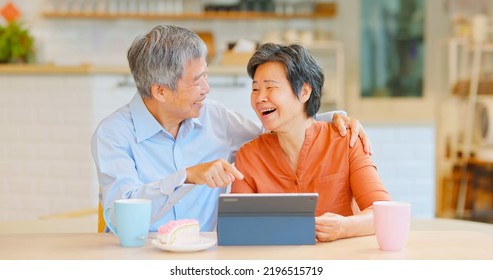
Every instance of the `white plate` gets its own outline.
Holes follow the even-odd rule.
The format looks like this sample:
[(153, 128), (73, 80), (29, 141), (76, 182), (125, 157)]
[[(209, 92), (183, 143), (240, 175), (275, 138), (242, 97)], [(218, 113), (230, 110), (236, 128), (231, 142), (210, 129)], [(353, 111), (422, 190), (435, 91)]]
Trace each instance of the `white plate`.
[(163, 250), (175, 252), (191, 252), (204, 250), (209, 248), (215, 245), (217, 240), (205, 237), (200, 237), (200, 241), (196, 243), (183, 245), (165, 244), (161, 243), (158, 239), (154, 239), (152, 240), (152, 244), (158, 248)]

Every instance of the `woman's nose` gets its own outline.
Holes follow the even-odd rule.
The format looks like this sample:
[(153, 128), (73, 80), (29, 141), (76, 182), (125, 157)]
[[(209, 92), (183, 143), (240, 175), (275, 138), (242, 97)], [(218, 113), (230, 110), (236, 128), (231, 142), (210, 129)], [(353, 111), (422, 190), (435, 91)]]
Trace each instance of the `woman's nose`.
[(255, 100), (257, 103), (266, 101), (267, 97), (266, 92), (262, 90), (258, 89), (255, 96)]

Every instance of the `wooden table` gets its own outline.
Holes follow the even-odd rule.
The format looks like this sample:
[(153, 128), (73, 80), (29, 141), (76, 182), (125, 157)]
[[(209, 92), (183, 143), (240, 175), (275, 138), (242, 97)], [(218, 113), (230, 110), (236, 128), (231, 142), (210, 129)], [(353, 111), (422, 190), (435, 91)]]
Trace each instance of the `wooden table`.
[[(493, 260), (493, 225), (474, 222), (442, 219), (432, 220), (413, 220), (412, 226), (407, 244), (404, 250), (399, 252), (387, 252), (379, 250), (375, 236), (369, 236), (353, 238), (302, 246), (214, 246), (204, 251), (189, 253), (181, 253), (169, 252), (154, 247), (149, 239), (144, 247), (132, 248), (126, 248), (120, 247), (116, 236), (108, 233), (68, 233), (18, 234), (8, 233), (0, 235), (0, 259), (5, 260), (116, 260), (134, 259), (151, 260), (161, 260), (165, 259), (176, 260), (299, 260), (381, 260), (403, 259), (416, 260), (453, 260), (474, 259)], [(209, 237), (215, 237), (215, 233), (202, 233)]]

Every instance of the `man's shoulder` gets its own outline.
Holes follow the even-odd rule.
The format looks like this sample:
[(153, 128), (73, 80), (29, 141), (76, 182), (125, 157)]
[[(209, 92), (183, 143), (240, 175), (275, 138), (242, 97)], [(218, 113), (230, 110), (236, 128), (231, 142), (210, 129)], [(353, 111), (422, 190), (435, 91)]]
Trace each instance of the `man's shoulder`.
[(115, 111), (103, 119), (101, 121), (95, 131), (111, 131), (116, 129), (120, 129), (123, 127), (128, 127), (132, 126), (131, 114), (130, 111), (129, 104), (126, 104)]
[(224, 104), (223, 104), (218, 101), (210, 99), (206, 99), (203, 105), (201, 113), (199, 118), (203, 119), (208, 118), (206, 119), (212, 118), (216, 119), (217, 118), (222, 119), (226, 117), (226, 116), (230, 111), (226, 108)]
[(204, 107), (202, 107), (206, 110), (227, 110), (224, 104), (223, 104), (216, 100), (212, 99), (206, 99), (204, 102)]

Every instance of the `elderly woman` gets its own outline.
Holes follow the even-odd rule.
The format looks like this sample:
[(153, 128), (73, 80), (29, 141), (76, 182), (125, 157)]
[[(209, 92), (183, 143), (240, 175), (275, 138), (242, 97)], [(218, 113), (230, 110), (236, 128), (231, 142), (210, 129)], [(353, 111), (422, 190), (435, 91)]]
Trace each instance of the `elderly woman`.
[(364, 152), (362, 144), (358, 142), (351, 149), (348, 137), (341, 137), (337, 129), (330, 123), (316, 121), (314, 117), (320, 107), (324, 75), (322, 70), (311, 55), (300, 45), (284, 46), (270, 43), (262, 45), (249, 61), (247, 69), (252, 82), (251, 105), (264, 127), (271, 132), (262, 135), (246, 144), (238, 151), (235, 165), (244, 176), (244, 180), (235, 180), (232, 185), (232, 193), (246, 193), (315, 192), (320, 194), (316, 210), (316, 236), (319, 241), (330, 241), (342, 238), (374, 234), (373, 223), (372, 205), (374, 201), (391, 199), (377, 173), (376, 168), (370, 156)]

